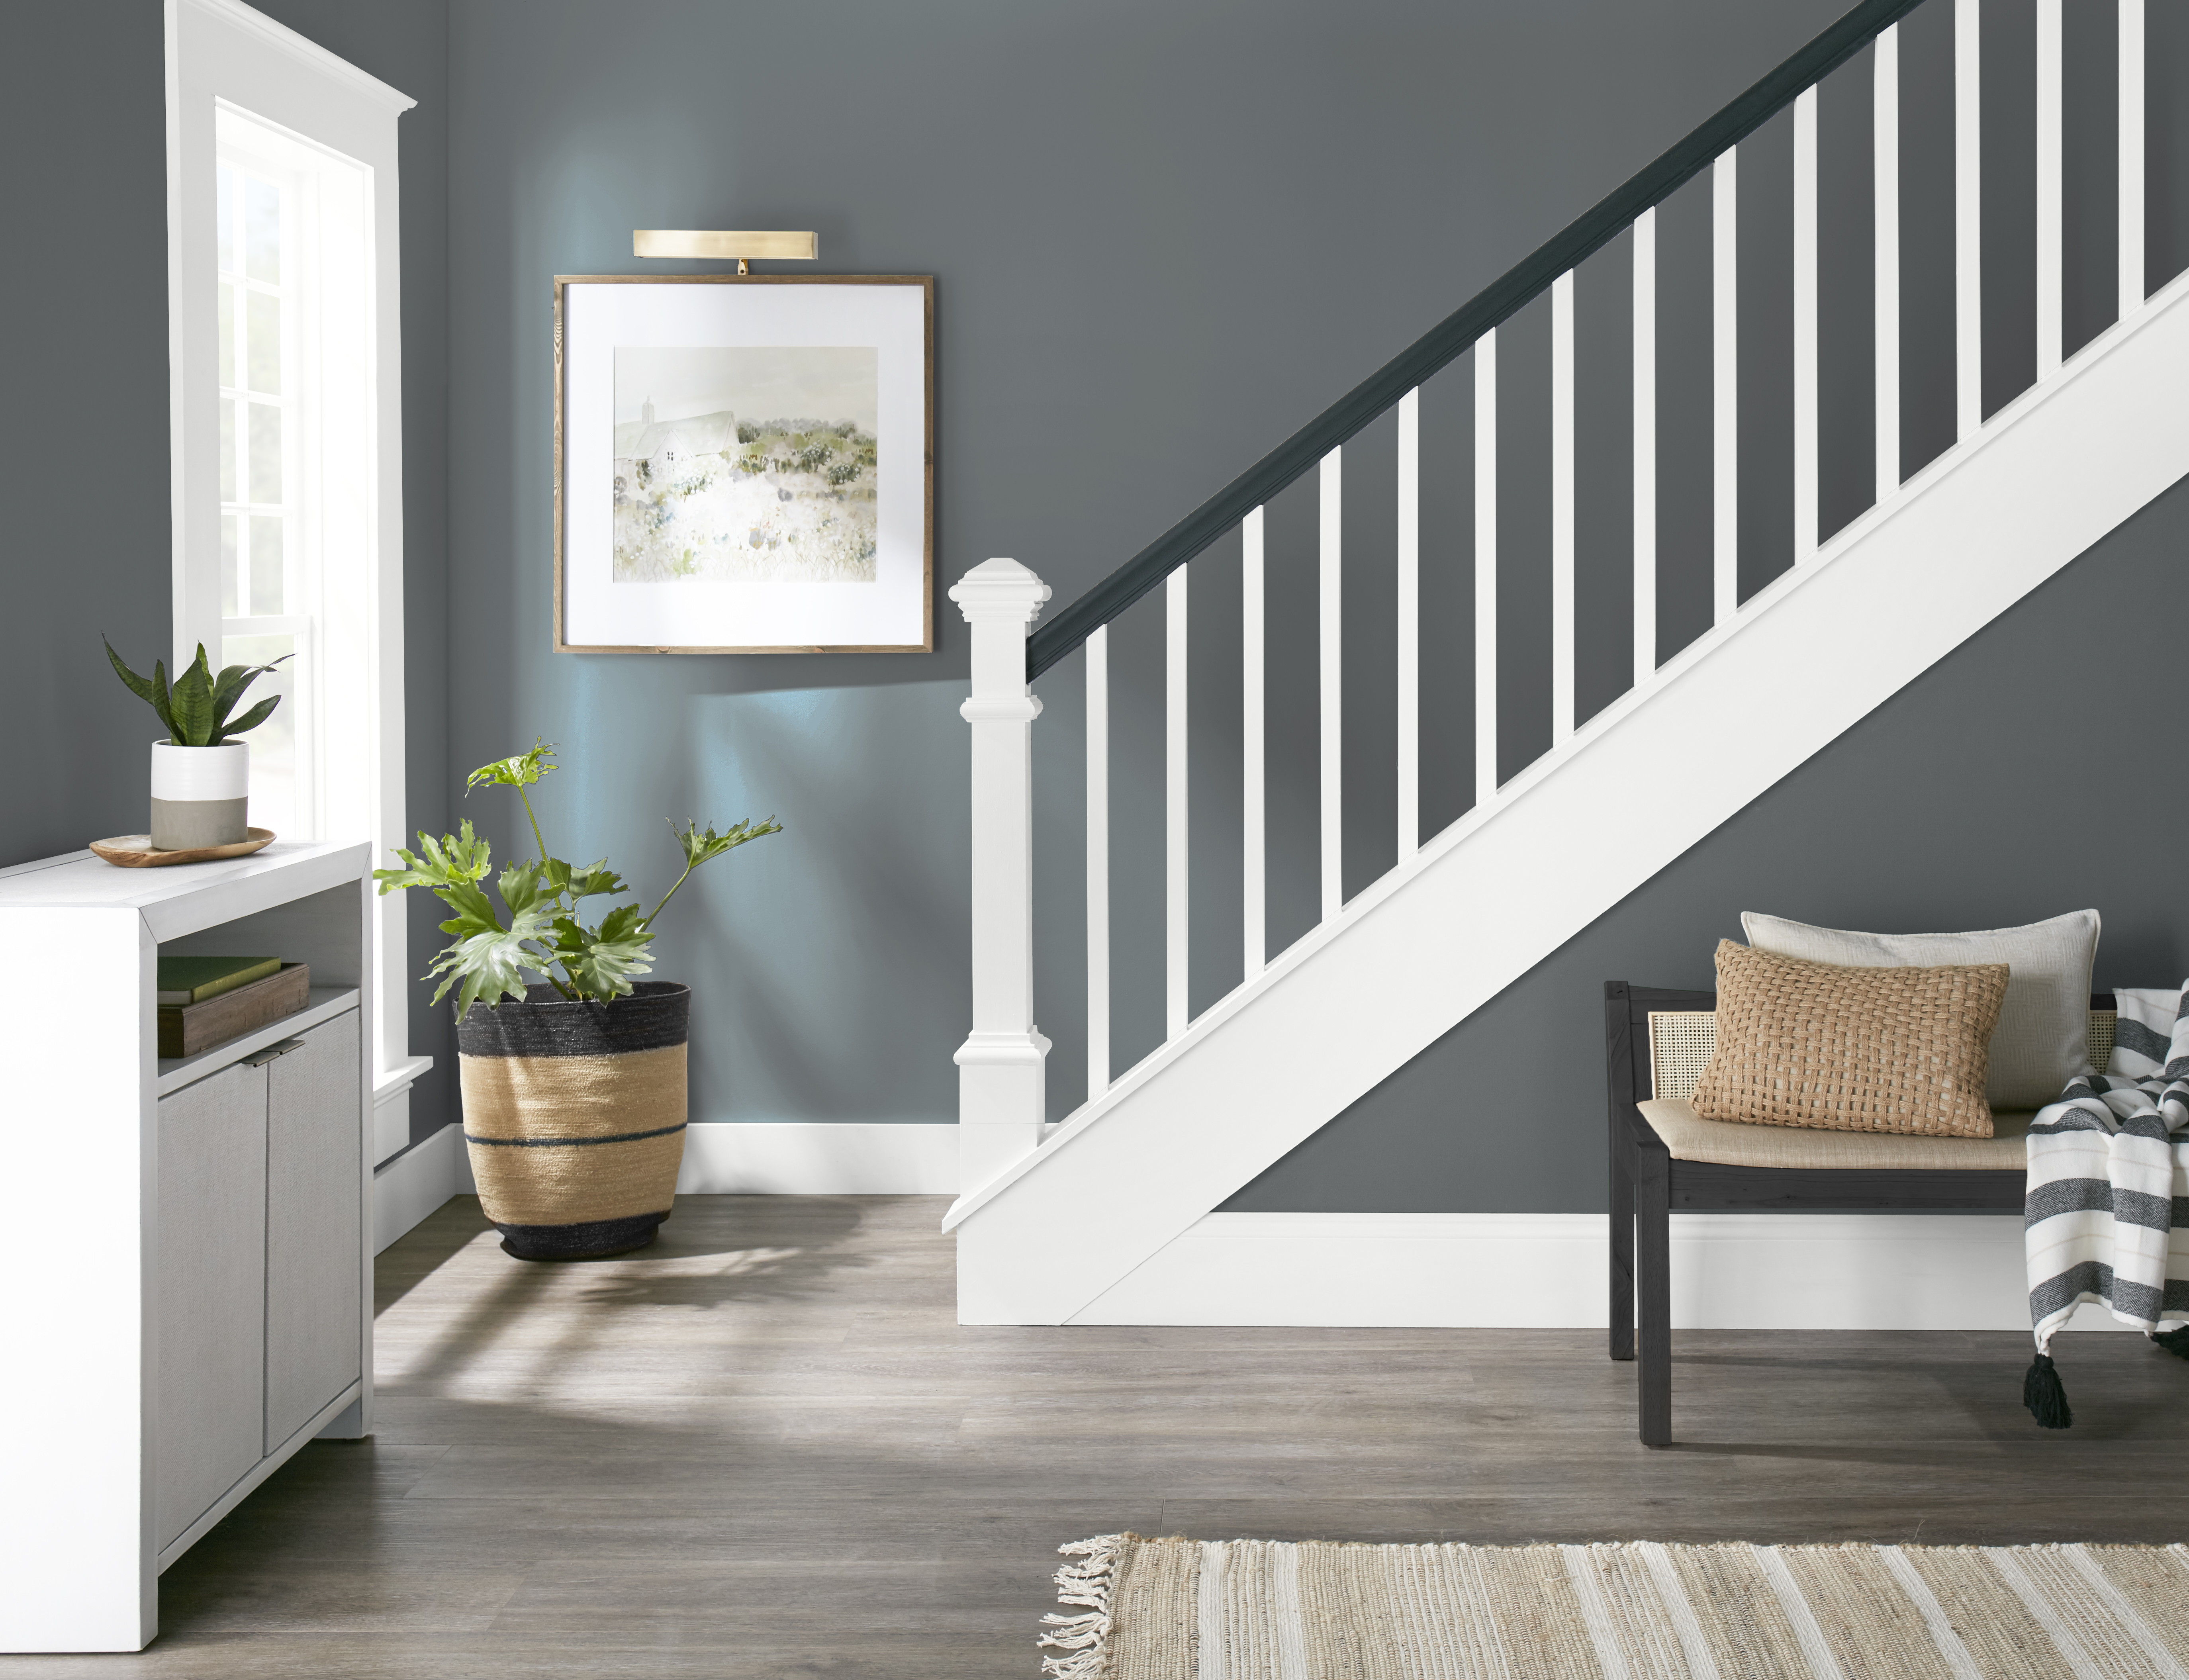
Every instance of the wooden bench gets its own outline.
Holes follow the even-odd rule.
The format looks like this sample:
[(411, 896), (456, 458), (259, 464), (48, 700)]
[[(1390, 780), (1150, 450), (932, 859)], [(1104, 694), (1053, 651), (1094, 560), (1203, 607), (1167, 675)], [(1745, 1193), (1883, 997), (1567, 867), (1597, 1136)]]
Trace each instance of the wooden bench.
[[(1671, 1444), (1669, 1217), (1671, 1212), (1977, 1211), (2021, 1213), (2025, 1198), (2023, 1139), (2031, 1115), (1997, 1113), (1993, 1139), (1952, 1139), (1722, 1123), (1702, 1119), (1687, 1102), (1715, 1043), (1714, 993), (1651, 989), (1614, 981), (1605, 986), (1610, 1160), (1609, 1349), (1613, 1360), (1638, 1360), (1639, 1438), (1649, 1447)], [(2109, 993), (2092, 997), (2088, 1038), (2094, 1066), (2102, 1070), (2110, 1052), (2115, 1018)]]

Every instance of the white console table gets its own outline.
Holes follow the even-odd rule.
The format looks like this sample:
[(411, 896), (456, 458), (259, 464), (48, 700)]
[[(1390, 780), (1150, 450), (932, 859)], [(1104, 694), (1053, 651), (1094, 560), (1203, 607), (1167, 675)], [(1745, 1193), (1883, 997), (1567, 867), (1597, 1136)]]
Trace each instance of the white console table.
[[(122, 869), (81, 852), (0, 871), (0, 946), (9, 971), (0, 1010), (0, 1230), (8, 1240), (11, 1279), (0, 1298), (0, 1652), (136, 1651), (157, 1634), (157, 1576), (279, 1466), (315, 1436), (361, 1437), (370, 1428), (370, 969), (369, 846), (278, 843), (246, 859), (156, 869)], [(274, 956), (311, 964), (313, 985), (305, 1010), (195, 1057), (157, 1056), (154, 989), (160, 953)]]

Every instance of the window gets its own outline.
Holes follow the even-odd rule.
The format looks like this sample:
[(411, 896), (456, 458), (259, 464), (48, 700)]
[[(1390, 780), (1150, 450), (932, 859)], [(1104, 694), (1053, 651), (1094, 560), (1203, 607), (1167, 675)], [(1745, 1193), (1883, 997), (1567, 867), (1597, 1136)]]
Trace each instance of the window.
[(220, 664), (289, 662), (252, 692), (282, 693), (285, 703), (252, 738), (252, 821), (288, 838), (337, 840), (371, 835), (370, 687), (375, 485), (380, 467), (368, 419), (375, 406), (373, 288), (365, 277), (370, 172), (351, 159), (304, 142), (225, 102), (217, 110), (212, 255), (216, 286), (219, 544), (216, 579), (191, 579), (193, 598), (218, 591)]
[[(404, 839), (397, 117), (412, 101), (237, 0), (167, 0), (171, 404), (176, 667), (202, 642), (217, 664), (286, 662), (252, 692), (285, 697), (270, 721), (252, 733), (251, 820), (286, 840), (370, 843), (377, 855)], [(376, 919), (371, 1020), (380, 1156), (408, 1142), (407, 1084), (429, 1064), (406, 1054), (408, 964), (399, 899), (388, 899)]]
[(320, 827), (311, 747), (318, 695), (312, 680), (312, 633), (296, 535), (302, 523), (291, 495), (298, 478), (298, 358), (294, 331), (303, 279), (295, 238), (297, 179), (249, 149), (249, 126), (222, 111), (217, 183), (217, 264), (218, 284), (222, 637), (219, 664), (265, 664), (287, 655), (291, 669), (261, 679), (253, 693), (280, 693), (284, 703), (252, 737), (253, 821), (296, 838), (316, 838)]

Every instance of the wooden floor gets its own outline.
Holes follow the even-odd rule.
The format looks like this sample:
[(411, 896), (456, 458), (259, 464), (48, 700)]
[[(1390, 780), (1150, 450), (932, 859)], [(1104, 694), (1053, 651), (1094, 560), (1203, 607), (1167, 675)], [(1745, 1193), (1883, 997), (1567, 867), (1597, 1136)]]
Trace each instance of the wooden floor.
[(381, 1258), (377, 1435), (367, 1443), (312, 1445), (184, 1558), (162, 1581), (162, 1638), (141, 1656), (0, 1659), (0, 1680), (49, 1675), (499, 1680), (499, 1677), (874, 1677), (874, 1680), (1032, 1680), (1056, 1545), (1100, 1532), (1493, 1541), (1614, 1538), (1983, 1541), (2189, 1539), (2189, 1366), (2125, 1334), (2072, 1337), (2062, 1366), (2079, 1420), (2068, 1434), (2039, 1434), (2017, 1403), (2028, 1340), (2009, 1335), (1687, 1333), (1676, 1338), (1675, 1448), (1653, 1453), (1634, 1440), (1633, 1367), (1608, 1361), (1600, 1333), (1556, 1332), (959, 1328), (953, 1321), (952, 1241), (937, 1234), (941, 1198), (684, 1198), (653, 1250), (612, 1263), (533, 1266), (502, 1256), (471, 1200), (454, 1202)]

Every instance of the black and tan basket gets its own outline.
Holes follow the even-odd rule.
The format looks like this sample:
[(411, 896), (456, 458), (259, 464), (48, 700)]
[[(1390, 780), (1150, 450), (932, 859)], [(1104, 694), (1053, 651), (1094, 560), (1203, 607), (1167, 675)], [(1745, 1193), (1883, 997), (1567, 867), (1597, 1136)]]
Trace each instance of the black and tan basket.
[(647, 1246), (670, 1212), (686, 1130), (689, 987), (674, 982), (639, 982), (632, 994), (608, 1004), (563, 1000), (550, 986), (533, 985), (525, 1001), (472, 1006), (457, 1026), (465, 1139), (484, 1209), (502, 1235), (505, 1251), (525, 1260), (599, 1258)]

